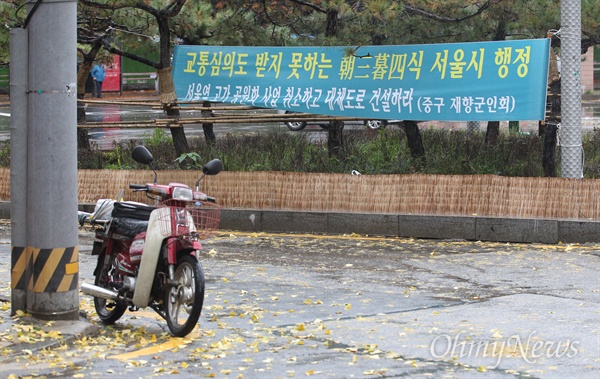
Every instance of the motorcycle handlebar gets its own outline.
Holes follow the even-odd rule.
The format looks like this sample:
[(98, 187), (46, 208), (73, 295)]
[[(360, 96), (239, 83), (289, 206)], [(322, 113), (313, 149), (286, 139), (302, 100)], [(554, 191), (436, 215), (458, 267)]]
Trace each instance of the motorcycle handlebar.
[(131, 184), (129, 184), (129, 188), (135, 190), (147, 190), (147, 185)]

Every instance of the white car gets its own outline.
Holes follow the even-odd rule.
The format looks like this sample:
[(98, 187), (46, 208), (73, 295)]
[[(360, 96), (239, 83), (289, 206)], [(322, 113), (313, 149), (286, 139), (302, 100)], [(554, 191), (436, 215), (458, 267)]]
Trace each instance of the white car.
[[(402, 122), (402, 120), (384, 120), (372, 119), (374, 120), (354, 121), (345, 121), (345, 123), (355, 124), (360, 123), (364, 124), (367, 128), (373, 130), (377, 130), (385, 128), (389, 124), (398, 124)], [(299, 131), (304, 129), (309, 124), (313, 125), (317, 125), (324, 129), (327, 129), (329, 125), (329, 121), (320, 120), (318, 121), (295, 121), (283, 122), (290, 130), (295, 131)], [(295, 112), (283, 110), (278, 110), (278, 114), (290, 114)]]

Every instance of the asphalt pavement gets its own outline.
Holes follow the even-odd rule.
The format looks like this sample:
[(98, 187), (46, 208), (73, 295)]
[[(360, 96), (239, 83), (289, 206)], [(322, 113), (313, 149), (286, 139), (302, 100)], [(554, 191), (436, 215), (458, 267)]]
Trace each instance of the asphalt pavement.
[[(358, 235), (339, 236), (224, 232), (205, 242), (201, 259), (206, 277), (206, 298), (198, 328), (185, 338), (170, 338), (165, 322), (150, 310), (128, 312), (112, 328), (100, 324), (89, 296), (81, 294), (79, 322), (43, 322), (26, 315), (10, 316), (10, 260), (0, 262), (0, 378), (48, 377), (79, 378), (98, 377), (147, 378), (154, 377), (281, 378), (285, 377), (358, 378), (400, 377), (420, 378), (600, 378), (600, 279), (599, 272), (600, 244), (516, 244), (453, 240), (429, 240), (369, 237)], [(95, 260), (90, 256), (92, 235), (85, 230), (80, 233), (80, 281), (91, 282)], [(0, 224), (0, 253), (10, 257), (10, 227)]]

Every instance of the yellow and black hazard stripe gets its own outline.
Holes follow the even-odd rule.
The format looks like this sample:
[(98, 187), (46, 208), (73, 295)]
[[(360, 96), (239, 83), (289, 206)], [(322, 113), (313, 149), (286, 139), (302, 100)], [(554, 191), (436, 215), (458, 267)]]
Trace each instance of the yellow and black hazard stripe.
[(26, 290), (27, 288), (28, 278), (27, 274), (28, 258), (29, 258), (28, 251), (27, 247), (12, 246), (11, 255), (11, 289)]
[(62, 292), (77, 290), (79, 274), (78, 269), (78, 246), (73, 247), (45, 249), (33, 248), (18, 248), (14, 247), (12, 251), (12, 260), (13, 264), (12, 273), (12, 288), (19, 289), (26, 289), (30, 291), (39, 293)]
[(34, 292), (40, 293), (47, 292), (64, 292), (78, 289), (78, 248), (75, 246), (68, 248), (38, 249), (36, 248), (31, 248), (31, 262), (32, 268), (28, 290)]

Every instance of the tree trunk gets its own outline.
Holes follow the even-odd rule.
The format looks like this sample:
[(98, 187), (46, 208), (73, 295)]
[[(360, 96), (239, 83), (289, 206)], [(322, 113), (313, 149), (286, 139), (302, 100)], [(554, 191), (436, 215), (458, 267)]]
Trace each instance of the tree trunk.
[[(86, 116), (85, 105), (83, 101), (86, 93), (86, 84), (89, 74), (91, 66), (91, 62), (85, 61), (83, 62), (78, 69), (77, 78), (77, 109), (76, 113), (77, 117), (77, 125), (82, 124), (86, 122)], [(91, 148), (88, 130), (77, 128), (77, 137), (78, 149), (90, 150)]]
[[(496, 145), (499, 135), (500, 121), (488, 121), (485, 139), (485, 143), (489, 145)], [(506, 39), (507, 35), (507, 20), (503, 17), (501, 17), (496, 27), (495, 33), (493, 37), (493, 41), (502, 41)]]
[(424, 145), (423, 147), (422, 139), (419, 128), (417, 122), (413, 121), (404, 121), (403, 123), (405, 132), (407, 137), (407, 143), (410, 150), (411, 154), (414, 158), (424, 158), (425, 154)]
[[(216, 141), (216, 137), (213, 128), (214, 123), (202, 123), (202, 127), (204, 132), (205, 140), (207, 144), (214, 145)], [(212, 117), (214, 113), (210, 110), (202, 110), (200, 114), (204, 117)], [(203, 102), (203, 107), (209, 107), (211, 106), (210, 102)]]
[(489, 145), (495, 145), (497, 142), (499, 136), (499, 132), (500, 122), (498, 121), (489, 121), (487, 127), (485, 139), (485, 143)]
[(548, 123), (545, 127), (544, 139), (543, 154), (542, 162), (544, 174), (545, 177), (557, 177), (556, 170), (555, 152), (557, 140), (557, 124), (553, 123)]
[(328, 132), (328, 139), (327, 143), (329, 155), (330, 157), (335, 156), (335, 157), (339, 156), (342, 150), (343, 146), (343, 135), (344, 121), (330, 121)]
[(326, 21), (325, 36), (328, 37), (333, 37), (337, 36), (338, 22), (338, 18), (339, 12), (337, 8), (328, 8), (326, 14)]
[(189, 152), (189, 145), (188, 145), (185, 133), (183, 126), (179, 126), (177, 127), (170, 127), (170, 131), (172, 135), (175, 152), (176, 156), (178, 157), (184, 154)]
[[(561, 90), (561, 84), (560, 79), (556, 79), (550, 86), (549, 95), (547, 99), (550, 104), (550, 112), (546, 116), (546, 121), (552, 123), (560, 123), (561, 107), (561, 96), (560, 98)], [(545, 125), (540, 125), (539, 132), (540, 137), (544, 133), (545, 129)]]
[(538, 134), (539, 136), (543, 136), (545, 133), (546, 124), (544, 120), (538, 122)]
[[(92, 43), (89, 51), (83, 54), (83, 62), (78, 66), (77, 77), (77, 124), (84, 123), (86, 122), (86, 116), (85, 105), (83, 101), (86, 93), (88, 80), (91, 76), (90, 73), (95, 59), (103, 45), (101, 37)], [(78, 148), (89, 150), (91, 147), (89, 139), (89, 134), (87, 129), (81, 129), (77, 128), (77, 138)]]
[(77, 96), (78, 101), (77, 102), (77, 123), (85, 123), (86, 121), (86, 116), (85, 105), (83, 101), (84, 99), (85, 94), (81, 93), (78, 93)]
[(387, 39), (387, 37), (385, 33), (377, 33), (372, 36), (372, 44), (375, 45), (383, 45), (384, 43)]
[(90, 150), (91, 146), (87, 129), (78, 129), (77, 132), (77, 144), (78, 149)]
[(87, 129), (79, 128), (77, 130), (77, 145), (78, 149), (82, 149), (89, 150), (91, 149), (91, 146), (89, 138), (89, 134)]
[[(160, 97), (161, 104), (163, 104), (163, 109), (165, 110), (168, 117), (178, 119), (180, 115), (179, 109), (173, 109), (172, 105), (176, 104), (177, 100), (177, 96), (175, 92), (171, 66), (161, 69), (156, 73), (158, 74)], [(182, 126), (170, 128), (173, 140), (175, 152), (177, 157), (189, 152), (189, 146), (185, 134), (184, 127)]]
[[(89, 150), (91, 149), (89, 138), (89, 134), (87, 129), (77, 128), (77, 145), (78, 149), (82, 149)], [(78, 102), (77, 103), (77, 125), (86, 123), (86, 117), (85, 106), (82, 100), (84, 99), (85, 93), (78, 92), (77, 95)]]

